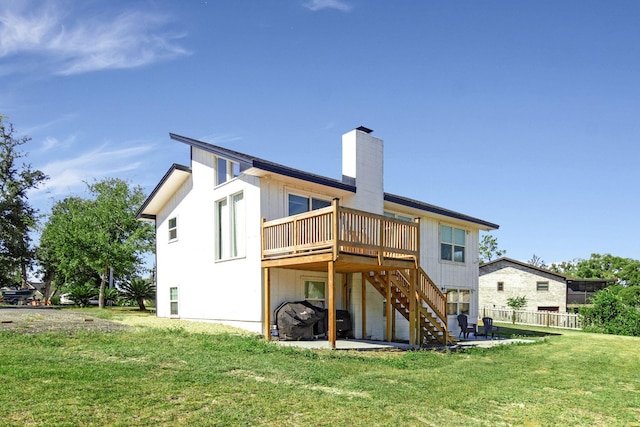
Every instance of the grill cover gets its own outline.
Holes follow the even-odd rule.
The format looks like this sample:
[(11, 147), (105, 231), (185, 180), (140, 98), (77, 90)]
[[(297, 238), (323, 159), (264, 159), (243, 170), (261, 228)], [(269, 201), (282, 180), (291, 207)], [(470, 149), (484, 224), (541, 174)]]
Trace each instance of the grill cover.
[(326, 310), (316, 306), (307, 301), (300, 301), (296, 302), (290, 302), (282, 304), (276, 311), (276, 321), (278, 328), (279, 340), (301, 340), (312, 339), (316, 336), (325, 333), (325, 322)]

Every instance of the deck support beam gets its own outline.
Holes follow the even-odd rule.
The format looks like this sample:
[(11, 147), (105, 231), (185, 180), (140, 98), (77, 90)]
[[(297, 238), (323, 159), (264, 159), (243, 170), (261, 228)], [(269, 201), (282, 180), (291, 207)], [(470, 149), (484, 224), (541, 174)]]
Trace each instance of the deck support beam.
[(335, 349), (336, 347), (337, 330), (336, 319), (335, 286), (335, 261), (330, 261), (328, 264), (328, 340), (329, 340), (331, 349)]
[(362, 333), (361, 339), (365, 340), (367, 338), (366, 334), (367, 330), (367, 324), (366, 320), (367, 316), (366, 310), (367, 304), (366, 293), (367, 289), (366, 276), (367, 272), (362, 272), (361, 275), (361, 335)]
[(392, 286), (389, 274), (389, 270), (385, 272), (386, 284), (386, 341), (391, 342), (393, 337), (392, 320), (393, 306), (392, 301), (392, 297), (391, 286)]
[(410, 281), (409, 304), (409, 342), (411, 346), (416, 346), (418, 341), (417, 336), (417, 309), (416, 286), (416, 270), (411, 268), (410, 273)]
[(271, 340), (270, 326), (271, 324), (271, 302), (270, 293), (271, 289), (270, 278), (270, 268), (264, 268), (263, 270), (264, 278), (263, 282), (264, 292), (263, 300), (264, 304), (263, 309), (263, 322), (264, 336), (267, 341)]

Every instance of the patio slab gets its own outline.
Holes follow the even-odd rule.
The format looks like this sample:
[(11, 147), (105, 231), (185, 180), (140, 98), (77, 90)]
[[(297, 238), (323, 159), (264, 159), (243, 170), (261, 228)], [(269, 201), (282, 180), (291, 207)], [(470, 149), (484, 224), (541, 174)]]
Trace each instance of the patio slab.
[[(373, 351), (405, 351), (412, 350), (414, 347), (406, 343), (350, 339), (341, 339), (336, 341), (336, 350)], [(519, 339), (487, 339), (481, 336), (481, 338), (459, 341), (456, 345), (448, 347), (451, 349), (461, 349), (474, 347), (489, 348), (501, 345), (506, 345), (516, 343), (533, 343), (533, 340)], [(272, 341), (279, 345), (299, 348), (304, 349), (330, 349), (330, 343), (325, 340), (311, 340), (307, 341)], [(438, 347), (438, 349), (444, 349), (444, 347)]]

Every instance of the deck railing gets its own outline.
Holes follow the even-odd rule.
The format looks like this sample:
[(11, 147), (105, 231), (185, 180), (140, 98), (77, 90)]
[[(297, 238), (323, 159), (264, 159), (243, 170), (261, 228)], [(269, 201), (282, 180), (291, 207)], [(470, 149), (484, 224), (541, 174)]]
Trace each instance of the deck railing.
[(326, 252), (343, 253), (377, 257), (381, 260), (387, 258), (417, 260), (419, 255), (419, 227), (417, 223), (400, 220), (340, 206), (336, 202), (332, 206), (271, 221), (262, 221), (262, 259), (269, 259)]

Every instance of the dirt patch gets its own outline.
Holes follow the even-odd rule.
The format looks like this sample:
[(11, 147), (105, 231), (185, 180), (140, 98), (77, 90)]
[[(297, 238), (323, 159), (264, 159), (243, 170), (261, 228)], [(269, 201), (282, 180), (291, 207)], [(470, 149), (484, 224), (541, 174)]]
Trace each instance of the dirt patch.
[(96, 331), (109, 332), (122, 330), (130, 327), (120, 323), (88, 316), (84, 314), (74, 312), (50, 307), (4, 307), (0, 306), (0, 331), (14, 331), (31, 334), (45, 332), (59, 332)]

